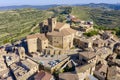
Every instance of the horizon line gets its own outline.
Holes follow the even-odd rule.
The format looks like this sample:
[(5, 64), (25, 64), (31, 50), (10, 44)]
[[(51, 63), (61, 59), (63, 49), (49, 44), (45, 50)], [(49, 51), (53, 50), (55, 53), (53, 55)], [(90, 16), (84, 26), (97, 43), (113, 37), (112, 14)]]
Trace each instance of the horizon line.
[(41, 6), (54, 5), (78, 5), (91, 4), (120, 4), (120, 3), (78, 3), (74, 4), (41, 4), (43, 5), (39, 4), (41, 5), (35, 4), (37, 5), (33, 4), (35, 5), (30, 4), (26, 4), (16, 5), (6, 5), (0, 6), (1, 7), (16, 6)]

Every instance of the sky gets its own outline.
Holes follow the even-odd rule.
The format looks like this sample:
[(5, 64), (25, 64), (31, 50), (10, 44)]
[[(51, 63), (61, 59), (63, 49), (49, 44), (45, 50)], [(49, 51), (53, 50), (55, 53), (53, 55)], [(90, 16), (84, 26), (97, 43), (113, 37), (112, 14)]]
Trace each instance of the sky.
[(0, 6), (4, 6), (17, 5), (43, 5), (56, 4), (81, 4), (94, 3), (120, 3), (120, 0), (0, 0)]

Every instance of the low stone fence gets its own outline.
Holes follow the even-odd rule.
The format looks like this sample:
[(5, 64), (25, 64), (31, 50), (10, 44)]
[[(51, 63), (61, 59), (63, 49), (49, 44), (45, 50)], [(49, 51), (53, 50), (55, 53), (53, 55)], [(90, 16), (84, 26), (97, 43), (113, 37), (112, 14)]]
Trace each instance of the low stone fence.
[(56, 55), (67, 54), (71, 52), (71, 50), (58, 49), (45, 49), (42, 51), (44, 54), (51, 55)]

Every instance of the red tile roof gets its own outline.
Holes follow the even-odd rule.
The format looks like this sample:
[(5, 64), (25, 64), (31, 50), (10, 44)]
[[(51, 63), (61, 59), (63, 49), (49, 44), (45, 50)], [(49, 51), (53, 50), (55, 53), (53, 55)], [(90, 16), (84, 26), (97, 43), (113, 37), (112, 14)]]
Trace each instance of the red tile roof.
[(46, 40), (47, 39), (45, 35), (43, 34), (31, 34), (33, 35), (28, 35), (27, 38), (28, 39), (38, 38), (42, 40)]
[(53, 76), (49, 73), (42, 70), (43, 71), (38, 72), (38, 74), (34, 76), (35, 80), (50, 80), (52, 77)]
[(76, 32), (76, 31), (70, 28), (67, 28), (60, 31), (61, 32), (57, 31), (50, 32), (46, 35), (50, 36), (48, 35), (53, 36), (62, 36), (60, 37), (70, 35)]
[(55, 29), (59, 29), (62, 28), (65, 24), (66, 23), (57, 22)]

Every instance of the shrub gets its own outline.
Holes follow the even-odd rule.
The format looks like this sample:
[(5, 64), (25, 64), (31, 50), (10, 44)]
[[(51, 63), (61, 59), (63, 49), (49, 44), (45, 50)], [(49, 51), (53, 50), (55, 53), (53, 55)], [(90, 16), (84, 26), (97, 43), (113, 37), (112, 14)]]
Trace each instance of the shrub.
[(88, 36), (89, 37), (93, 36), (98, 34), (99, 32), (95, 30), (92, 30), (92, 31), (84, 33), (84, 35)]

